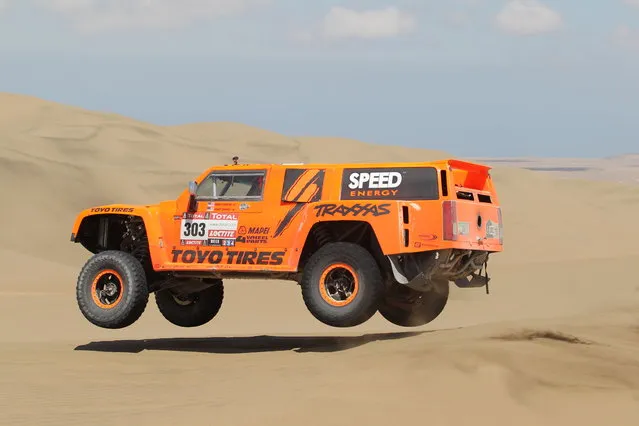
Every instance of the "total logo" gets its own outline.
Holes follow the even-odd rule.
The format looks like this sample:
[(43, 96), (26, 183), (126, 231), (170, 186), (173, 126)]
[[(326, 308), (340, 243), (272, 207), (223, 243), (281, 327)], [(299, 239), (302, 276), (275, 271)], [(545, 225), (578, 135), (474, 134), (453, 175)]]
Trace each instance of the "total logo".
[(398, 172), (370, 172), (372, 173), (364, 172), (356, 172), (350, 174), (349, 179), (350, 182), (348, 186), (351, 189), (364, 189), (365, 187), (369, 189), (387, 189), (396, 188), (400, 186), (402, 182), (402, 175)]

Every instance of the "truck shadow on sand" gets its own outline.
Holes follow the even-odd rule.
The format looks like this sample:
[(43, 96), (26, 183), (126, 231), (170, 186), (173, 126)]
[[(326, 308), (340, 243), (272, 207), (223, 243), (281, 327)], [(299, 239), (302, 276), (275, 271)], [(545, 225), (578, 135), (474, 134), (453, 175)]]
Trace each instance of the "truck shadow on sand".
[(97, 341), (75, 347), (76, 351), (108, 352), (119, 353), (138, 353), (146, 350), (230, 354), (266, 352), (291, 351), (299, 353), (316, 353), (337, 352), (351, 349), (376, 342), (402, 339), (422, 335), (433, 331), (426, 331), (367, 334), (359, 336), (272, 336), (268, 335), (245, 337), (183, 338), (167, 338), (136, 340)]

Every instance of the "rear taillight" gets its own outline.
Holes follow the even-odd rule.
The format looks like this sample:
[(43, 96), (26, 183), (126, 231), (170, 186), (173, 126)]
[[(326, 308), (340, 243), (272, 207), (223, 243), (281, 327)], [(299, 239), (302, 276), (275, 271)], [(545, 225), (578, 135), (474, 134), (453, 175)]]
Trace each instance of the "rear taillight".
[(499, 240), (499, 244), (502, 245), (503, 245), (503, 230), (502, 215), (502, 211), (500, 206), (497, 210), (498, 216), (498, 224)]
[(456, 201), (444, 201), (443, 204), (443, 236), (444, 240), (454, 241), (457, 240), (457, 218)]

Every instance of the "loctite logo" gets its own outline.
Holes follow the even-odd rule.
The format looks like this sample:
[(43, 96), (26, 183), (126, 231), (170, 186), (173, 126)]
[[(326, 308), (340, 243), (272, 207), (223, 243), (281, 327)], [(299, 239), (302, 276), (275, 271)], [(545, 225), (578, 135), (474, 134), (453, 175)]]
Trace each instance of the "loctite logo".
[(349, 179), (350, 182), (348, 186), (351, 189), (385, 189), (396, 188), (402, 183), (402, 175), (398, 172), (355, 172), (350, 174)]
[(209, 230), (208, 233), (208, 237), (211, 238), (235, 238), (236, 236), (236, 231), (230, 230)]

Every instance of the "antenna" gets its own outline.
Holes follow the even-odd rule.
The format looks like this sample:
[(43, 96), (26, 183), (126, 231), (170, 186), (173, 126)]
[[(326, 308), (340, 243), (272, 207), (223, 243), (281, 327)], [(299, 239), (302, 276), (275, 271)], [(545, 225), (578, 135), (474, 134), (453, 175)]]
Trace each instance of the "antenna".
[(233, 164), (234, 165), (238, 165), (239, 159), (239, 158), (237, 155), (232, 158)]

